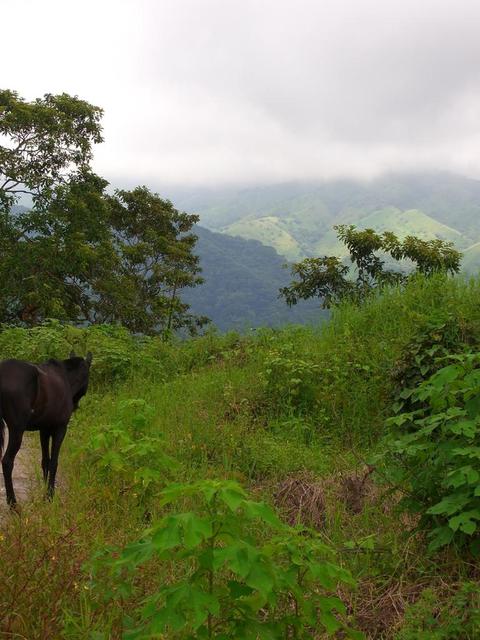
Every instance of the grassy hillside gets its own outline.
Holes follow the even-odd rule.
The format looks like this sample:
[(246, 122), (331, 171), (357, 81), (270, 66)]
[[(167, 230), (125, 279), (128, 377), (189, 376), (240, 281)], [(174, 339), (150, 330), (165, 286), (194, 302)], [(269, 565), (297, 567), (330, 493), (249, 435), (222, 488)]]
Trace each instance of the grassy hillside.
[[(133, 628), (132, 637), (185, 638), (187, 633), (172, 630), (183, 618), (169, 618), (170, 632), (151, 636), (141, 630), (161, 606), (164, 586), (204, 579), (191, 571), (196, 562), (195, 549), (205, 515), (196, 491), (214, 489), (213, 479), (240, 482), (255, 501), (263, 500), (286, 522), (302, 522), (318, 532), (298, 535), (289, 529), (289, 545), (309, 544), (316, 540), (332, 550), (331, 565), (324, 564), (305, 602), (317, 592), (340, 596), (347, 606), (340, 618), (350, 626), (364, 631), (366, 638), (476, 638), (479, 630), (478, 576), (469, 555), (451, 549), (427, 554), (425, 534), (415, 531), (416, 518), (397, 511), (398, 493), (386, 481), (381, 466), (371, 475), (365, 465), (377, 456), (386, 418), (392, 413), (399, 368), (425, 331), (441, 334), (449, 326), (448, 345), (459, 339), (480, 344), (480, 281), (415, 279), (405, 290), (389, 289), (360, 309), (348, 305), (336, 310), (330, 323), (323, 327), (259, 331), (248, 338), (234, 334), (204, 337), (172, 345), (154, 339), (141, 340), (117, 328), (99, 327), (83, 330), (53, 324), (30, 331), (11, 329), (0, 332), (0, 355), (40, 360), (49, 355), (64, 357), (72, 347), (93, 350), (92, 386), (70, 428), (60, 462), (61, 483), (53, 505), (39, 497), (24, 505), (21, 517), (12, 514), (1, 522), (0, 563), (0, 631), (7, 637), (38, 639), (117, 639)], [(250, 553), (275, 550), (274, 520), (259, 506), (245, 506), (268, 519), (246, 527)], [(225, 585), (224, 598), (248, 598), (252, 590), (220, 569), (214, 580)], [(288, 601), (280, 600), (277, 606), (264, 602), (259, 621), (289, 610)], [(236, 506), (244, 499), (234, 492), (223, 518), (236, 518)], [(173, 538), (169, 544), (155, 523), (166, 516)], [(356, 589), (342, 582), (335, 566), (349, 571), (357, 583)], [(329, 635), (320, 622), (303, 637), (323, 638)], [(174, 522), (191, 523), (179, 539), (173, 532)], [(170, 546), (168, 552), (149, 555), (151, 544)], [(226, 619), (214, 630), (209, 637), (218, 637)], [(165, 505), (166, 486), (174, 503)], [(226, 540), (223, 548), (233, 548), (234, 540)], [(246, 582), (267, 590), (248, 576)], [(206, 602), (197, 601), (198, 616)], [(145, 536), (142, 543), (121, 549)], [(157, 532), (154, 544), (148, 531)]]
[(462, 267), (465, 272), (469, 274), (477, 274), (480, 270), (480, 243), (475, 243), (463, 251)]
[(224, 230), (226, 234), (260, 241), (264, 245), (274, 247), (277, 252), (290, 260), (294, 260), (299, 259), (304, 256), (304, 250), (301, 245), (295, 238), (289, 230), (289, 225), (287, 220), (274, 216), (265, 216), (258, 218), (253, 216), (249, 216), (228, 226)]
[[(461, 233), (437, 221), (416, 209), (403, 211), (394, 207), (387, 207), (373, 212), (362, 218), (357, 223), (358, 228), (372, 228), (379, 232), (388, 231), (394, 232), (398, 237), (402, 239), (409, 235), (413, 235), (422, 239), (427, 239), (437, 238), (454, 243), (457, 248), (462, 249), (467, 241)], [(336, 232), (332, 229), (321, 238), (315, 246), (315, 255), (349, 255), (346, 247), (336, 238)]]
[[(448, 174), (389, 175), (369, 182), (341, 180), (319, 183), (275, 185), (239, 190), (225, 190), (173, 195), (177, 206), (200, 214), (202, 224), (211, 229), (247, 238), (258, 239), (292, 260), (318, 254), (319, 247), (332, 245), (328, 237), (324, 239), (335, 223), (352, 223), (364, 226), (364, 219), (375, 214), (371, 220), (380, 229), (390, 225), (404, 232), (401, 222), (402, 216), (407, 216), (407, 232), (424, 237), (451, 237), (462, 249), (480, 240), (480, 182)], [(402, 215), (392, 218), (392, 211), (399, 211)], [(418, 211), (415, 219), (409, 212)]]

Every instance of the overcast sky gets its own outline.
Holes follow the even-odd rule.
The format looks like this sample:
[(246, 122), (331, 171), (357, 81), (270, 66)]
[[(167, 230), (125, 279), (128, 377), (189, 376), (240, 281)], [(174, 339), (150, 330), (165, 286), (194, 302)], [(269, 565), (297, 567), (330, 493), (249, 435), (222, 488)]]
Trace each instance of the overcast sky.
[(95, 169), (113, 182), (195, 185), (262, 183), (343, 176), (370, 177), (388, 170), (445, 169), (480, 178), (480, 0), (81, 0), (2, 0), (0, 25), (1, 85), (31, 99), (46, 92), (70, 92), (104, 108), (105, 143), (95, 151)]

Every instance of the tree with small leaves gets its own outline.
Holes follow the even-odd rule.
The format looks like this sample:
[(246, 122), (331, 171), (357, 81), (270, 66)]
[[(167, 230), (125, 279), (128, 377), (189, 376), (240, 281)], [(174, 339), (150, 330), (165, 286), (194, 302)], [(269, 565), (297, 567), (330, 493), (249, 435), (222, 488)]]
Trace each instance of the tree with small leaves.
[(199, 257), (194, 253), (197, 237), (191, 231), (199, 216), (177, 211), (171, 202), (162, 198), (145, 187), (138, 187), (131, 191), (119, 190), (108, 198), (110, 221), (116, 254), (119, 259), (116, 272), (112, 276), (116, 281), (111, 299), (105, 294), (99, 305), (99, 310), (105, 321), (120, 321), (133, 332), (169, 334), (183, 328), (193, 333), (207, 322), (207, 318), (195, 316), (189, 313), (189, 306), (180, 299), (180, 291), (186, 287), (193, 287), (204, 282), (200, 275)]
[(56, 186), (65, 183), (73, 173), (88, 171), (92, 155), (92, 146), (103, 141), (100, 123), (103, 111), (83, 100), (65, 93), (58, 95), (47, 94), (30, 102), (23, 99), (16, 92), (8, 90), (0, 90), (0, 211), (9, 211), (22, 195), (32, 198), (35, 204), (44, 204), (49, 201)]
[[(177, 211), (170, 203), (142, 186), (130, 191), (116, 191), (113, 196), (106, 193), (107, 182), (91, 172), (92, 145), (102, 142), (101, 127), (102, 110), (76, 97), (48, 94), (29, 103), (12, 91), (2, 90), (0, 94), (0, 259), (0, 280), (2, 287), (0, 306), (0, 322), (33, 326), (50, 317), (75, 322), (119, 322), (134, 332), (170, 334), (183, 328), (193, 333), (207, 322), (208, 318), (193, 316), (180, 296), (181, 289), (201, 284), (199, 259), (194, 250), (197, 237), (190, 231), (199, 217)], [(28, 197), (32, 203), (31, 209), (15, 208), (21, 197)]]
[[(339, 225), (335, 227), (338, 237), (347, 247), (353, 268), (343, 262), (339, 257), (327, 256), (319, 258), (308, 258), (291, 266), (292, 274), (295, 278), (290, 285), (280, 290), (280, 296), (284, 298), (289, 306), (295, 305), (299, 300), (317, 297), (322, 299), (323, 308), (328, 308), (346, 299), (361, 302), (377, 288), (385, 285), (405, 282), (414, 273), (421, 273), (428, 276), (438, 272), (449, 274), (457, 273), (460, 269), (461, 253), (454, 248), (453, 244), (439, 239), (425, 240), (409, 235), (402, 241), (392, 232), (377, 233), (372, 229), (359, 230), (353, 225)], [(397, 270), (387, 266), (386, 261), (387, 257), (399, 264)], [(408, 271), (406, 265), (413, 263), (413, 269)]]

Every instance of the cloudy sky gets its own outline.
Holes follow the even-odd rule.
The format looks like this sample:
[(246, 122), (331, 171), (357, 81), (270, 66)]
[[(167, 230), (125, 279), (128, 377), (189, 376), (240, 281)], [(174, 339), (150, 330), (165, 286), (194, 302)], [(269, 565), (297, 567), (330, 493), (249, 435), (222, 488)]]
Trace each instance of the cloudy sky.
[(2, 88), (11, 88), (30, 100), (46, 92), (70, 92), (104, 108), (105, 143), (95, 152), (95, 169), (113, 182), (192, 185), (263, 183), (344, 176), (369, 177), (390, 170), (444, 169), (480, 178), (480, 0), (93, 0), (3, 0), (0, 30)]

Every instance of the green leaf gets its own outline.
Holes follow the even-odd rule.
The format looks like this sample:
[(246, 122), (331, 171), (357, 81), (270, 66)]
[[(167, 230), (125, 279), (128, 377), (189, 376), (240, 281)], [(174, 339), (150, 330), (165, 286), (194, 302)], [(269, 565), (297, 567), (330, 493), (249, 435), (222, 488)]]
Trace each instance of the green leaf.
[(471, 398), (465, 403), (465, 407), (470, 418), (474, 418), (480, 415), (480, 394), (477, 394)]
[(476, 530), (477, 526), (474, 520), (480, 520), (480, 510), (476, 509), (471, 510), (463, 512), (456, 516), (452, 518), (448, 521), (449, 527), (454, 531), (460, 530), (470, 535)]
[(448, 544), (450, 544), (454, 537), (454, 531), (448, 526), (443, 526), (433, 530), (429, 535), (432, 539), (428, 547), (430, 551), (434, 551)]
[(219, 497), (228, 507), (232, 511), (234, 511), (245, 501), (246, 497), (245, 491), (237, 484), (232, 483), (228, 485), (221, 488), (219, 492)]
[(449, 473), (447, 477), (446, 485), (451, 486), (456, 488), (467, 484), (476, 484), (480, 478), (480, 474), (473, 468), (469, 464)]
[(466, 505), (469, 503), (470, 499), (468, 494), (453, 494), (445, 497), (439, 502), (426, 511), (427, 514), (438, 515), (450, 515), (459, 511)]
[(285, 526), (275, 513), (270, 506), (262, 502), (257, 502), (249, 500), (246, 500), (242, 506), (246, 515), (252, 519), (257, 518), (262, 520), (275, 529), (285, 529)]
[(457, 422), (449, 425), (448, 424), (448, 429), (453, 433), (460, 435), (464, 435), (472, 439), (477, 434), (478, 428), (476, 421), (472, 420), (461, 420)]
[(231, 579), (228, 583), (228, 586), (230, 594), (234, 599), (237, 599), (244, 596), (248, 596), (252, 594), (253, 589), (245, 584)]
[(275, 584), (275, 580), (269, 567), (260, 559), (252, 565), (251, 569), (245, 579), (246, 584), (252, 588), (255, 589), (267, 600), (273, 589)]
[(183, 543), (186, 549), (193, 549), (213, 534), (211, 521), (207, 518), (197, 516), (196, 514), (189, 512), (176, 517), (180, 519), (183, 529)]

